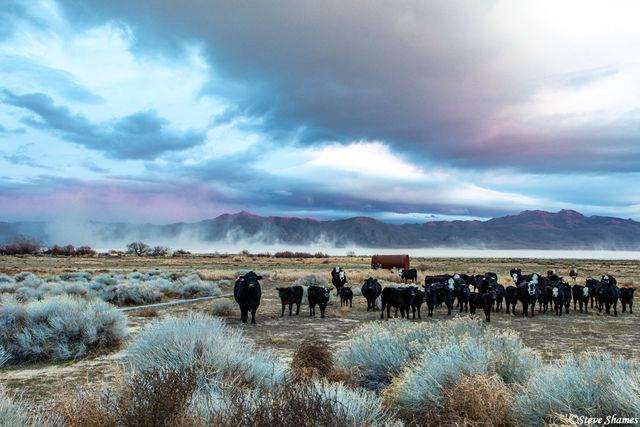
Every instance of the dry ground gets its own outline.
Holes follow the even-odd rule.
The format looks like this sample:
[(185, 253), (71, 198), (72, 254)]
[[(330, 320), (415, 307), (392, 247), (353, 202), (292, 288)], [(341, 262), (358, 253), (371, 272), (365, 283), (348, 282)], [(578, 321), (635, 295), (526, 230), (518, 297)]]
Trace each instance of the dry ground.
[[(156, 268), (172, 271), (199, 271), (205, 280), (234, 279), (238, 270), (249, 269), (269, 275), (262, 283), (263, 297), (257, 318), (257, 325), (241, 325), (238, 312), (226, 319), (229, 324), (240, 328), (261, 347), (271, 349), (288, 361), (299, 342), (312, 335), (327, 340), (333, 349), (347, 338), (349, 331), (366, 321), (379, 320), (379, 312), (367, 312), (364, 298), (355, 295), (352, 308), (341, 308), (338, 300), (327, 308), (326, 318), (311, 317), (307, 305), (301, 305), (300, 315), (280, 317), (281, 308), (275, 287), (290, 285), (296, 279), (312, 273), (330, 279), (330, 269), (337, 264), (344, 268), (354, 287), (359, 287), (364, 279), (371, 275), (384, 280), (397, 281), (397, 276), (389, 272), (369, 270), (369, 258), (362, 257), (317, 259), (281, 259), (245, 256), (214, 257), (192, 256), (181, 258), (90, 258), (0, 257), (0, 274), (15, 274), (21, 271), (30, 271), (40, 275), (60, 273), (64, 271), (119, 272), (145, 271)], [(520, 333), (525, 343), (546, 358), (557, 358), (568, 352), (602, 350), (640, 361), (638, 314), (620, 313), (618, 317), (608, 316), (591, 309), (589, 314), (574, 312), (559, 318), (551, 314), (537, 315), (533, 318), (524, 318), (518, 305), (518, 316), (495, 313), (489, 327), (514, 329)], [(122, 349), (106, 353), (94, 354), (76, 361), (9, 366), (0, 370), (0, 382), (37, 405), (48, 405), (62, 388), (79, 388), (84, 384), (117, 375)], [(489, 270), (498, 273), (501, 284), (511, 284), (508, 274), (510, 267), (519, 266), (525, 273), (536, 271), (544, 274), (550, 267), (566, 277), (570, 268), (577, 267), (580, 275), (577, 283), (583, 283), (586, 277), (600, 277), (603, 273), (614, 274), (621, 286), (636, 286), (640, 278), (640, 263), (633, 261), (606, 261), (487, 259), (414, 259), (411, 266), (421, 269), (420, 276), (437, 273), (481, 273)], [(132, 341), (138, 331), (157, 319), (184, 314), (190, 311), (207, 311), (215, 301), (201, 301), (193, 303), (157, 308), (158, 317), (145, 317), (135, 311), (127, 312)], [(444, 309), (437, 309), (433, 318), (422, 317), (421, 321), (440, 321), (448, 318)], [(223, 288), (224, 293), (231, 292), (231, 287)], [(636, 309), (640, 310), (637, 303), (639, 290), (636, 294)]]

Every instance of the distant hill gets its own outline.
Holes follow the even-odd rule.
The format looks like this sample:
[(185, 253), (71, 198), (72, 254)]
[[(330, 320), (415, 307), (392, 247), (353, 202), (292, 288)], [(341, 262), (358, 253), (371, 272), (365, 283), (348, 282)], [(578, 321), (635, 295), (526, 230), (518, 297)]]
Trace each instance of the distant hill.
[(523, 211), (518, 215), (495, 218), (487, 221), (441, 221), (418, 224), (389, 224), (367, 217), (357, 217), (341, 220), (320, 221), (308, 218), (282, 217), (262, 217), (244, 211), (236, 214), (225, 214), (213, 219), (192, 223), (179, 223), (164, 225), (90, 222), (82, 226), (62, 228), (53, 223), (41, 222), (0, 222), (0, 242), (6, 242), (18, 233), (40, 238), (45, 244), (88, 244), (99, 247), (104, 242), (127, 242), (140, 239), (151, 244), (170, 241), (179, 241), (183, 247), (189, 247), (189, 242), (222, 242), (294, 245), (322, 244), (336, 247), (405, 248), (452, 247), (498, 249), (573, 249), (640, 250), (640, 223), (629, 219), (595, 216), (587, 217), (575, 211), (565, 209), (555, 213), (536, 211)]

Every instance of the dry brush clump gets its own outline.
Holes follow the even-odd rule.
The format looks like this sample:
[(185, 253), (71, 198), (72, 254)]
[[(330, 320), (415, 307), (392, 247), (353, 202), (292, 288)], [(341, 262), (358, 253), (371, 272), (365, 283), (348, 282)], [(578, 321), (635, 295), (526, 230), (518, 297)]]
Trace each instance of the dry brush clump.
[(153, 369), (135, 373), (124, 379), (117, 379), (111, 384), (102, 384), (92, 387), (87, 387), (79, 393), (66, 393), (56, 401), (54, 412), (65, 425), (99, 427), (132, 426), (174, 426), (189, 425), (185, 421), (185, 413), (197, 385), (196, 376), (193, 368), (182, 368), (177, 370)]
[(492, 426), (503, 426), (514, 425), (513, 401), (514, 395), (510, 388), (496, 375), (471, 375), (463, 377), (451, 386), (444, 389), (444, 408), (442, 416), (444, 422), (448, 424), (462, 424)]
[(280, 384), (276, 387), (265, 390), (261, 389), (249, 389), (242, 385), (230, 384), (222, 384), (208, 392), (195, 396), (191, 414), (205, 425), (250, 425), (261, 426), (266, 425), (291, 426), (358, 426), (362, 425), (381, 426), (391, 426), (398, 425), (392, 412), (384, 409), (374, 394), (363, 390), (355, 390), (338, 383), (330, 383), (323, 380), (311, 379), (295, 379)]
[(206, 309), (206, 313), (215, 316), (219, 316), (228, 317), (233, 316), (236, 312), (236, 305), (232, 303), (229, 299), (224, 298), (215, 301)]

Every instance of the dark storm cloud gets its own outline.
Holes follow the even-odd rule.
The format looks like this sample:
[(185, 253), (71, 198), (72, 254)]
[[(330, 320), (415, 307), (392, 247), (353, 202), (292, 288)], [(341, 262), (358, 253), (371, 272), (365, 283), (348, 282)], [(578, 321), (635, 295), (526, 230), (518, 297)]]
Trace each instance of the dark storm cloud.
[[(115, 20), (130, 25), (136, 36), (134, 50), (143, 55), (179, 53), (180, 40), (203, 42), (215, 72), (203, 91), (225, 98), (233, 104), (217, 121), (231, 121), (234, 115), (257, 118), (262, 130), (275, 138), (293, 140), (306, 144), (328, 141), (381, 140), (420, 159), (434, 158), (438, 161), (453, 161), (477, 168), (513, 165), (535, 172), (538, 166), (562, 167), (560, 156), (575, 148), (574, 143), (590, 135), (593, 145), (628, 145), (609, 132), (586, 133), (577, 128), (549, 144), (548, 139), (528, 130), (501, 133), (498, 119), (504, 107), (516, 107), (529, 100), (540, 82), (503, 67), (509, 40), (484, 20), (495, 3), (458, 1), (400, 2), (331, 1), (320, 2), (267, 1), (263, 2), (230, 2), (192, 1), (187, 8), (182, 3), (147, 1), (108, 3), (91, 1), (65, 8), (74, 20)], [(563, 85), (580, 87), (617, 74), (616, 67), (603, 67), (566, 75)], [(575, 165), (605, 168), (626, 157), (612, 152), (595, 162), (586, 155), (576, 156)], [(529, 150), (531, 157), (505, 156), (522, 139), (546, 146), (546, 150)], [(638, 131), (625, 128), (627, 138), (638, 138)], [(483, 134), (487, 128), (493, 128), (497, 134), (487, 139)], [(479, 152), (491, 162), (474, 162)], [(591, 146), (583, 153), (593, 153)]]
[(185, 150), (204, 143), (205, 133), (201, 131), (176, 132), (166, 129), (170, 122), (159, 116), (155, 110), (142, 111), (104, 123), (97, 124), (91, 122), (81, 115), (71, 113), (67, 107), (55, 105), (51, 97), (41, 93), (18, 95), (4, 89), (2, 99), (4, 103), (25, 109), (34, 114), (21, 118), (23, 123), (35, 128), (57, 132), (63, 138), (91, 149), (103, 152), (110, 157), (118, 159), (153, 159), (166, 152)]
[[(496, 100), (486, 101), (482, 95), (497, 97), (496, 82), (479, 66), (498, 52), (485, 38), (474, 16), (488, 7), (480, 4), (458, 3), (460, 13), (451, 13), (456, 7), (449, 2), (431, 2), (427, 3), (309, 2), (214, 3), (198, 1), (186, 8), (178, 4), (151, 2), (122, 3), (116, 6), (86, 3), (81, 12), (74, 8), (70, 13), (85, 16), (91, 9), (108, 19), (122, 19), (133, 27), (139, 52), (157, 51), (165, 43), (174, 47), (176, 37), (204, 41), (216, 74), (206, 89), (233, 102), (238, 115), (261, 118), (264, 132), (293, 133), (303, 142), (326, 140), (379, 139), (403, 143), (408, 147), (421, 147), (452, 140), (474, 127), (465, 121), (472, 116), (479, 120), (493, 109)], [(236, 90), (230, 90), (226, 81), (236, 82)], [(501, 79), (500, 85), (510, 84)]]

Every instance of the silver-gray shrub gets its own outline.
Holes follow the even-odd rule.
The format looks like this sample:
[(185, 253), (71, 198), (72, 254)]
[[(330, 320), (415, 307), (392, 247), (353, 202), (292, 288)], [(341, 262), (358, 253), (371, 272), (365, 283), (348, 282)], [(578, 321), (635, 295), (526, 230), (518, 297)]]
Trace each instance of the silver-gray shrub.
[(567, 415), (572, 414), (605, 419), (609, 415), (631, 418), (639, 416), (640, 404), (640, 364), (604, 353), (586, 353), (581, 355), (571, 355), (561, 360), (547, 364), (533, 375), (516, 394), (515, 405), (515, 412), (521, 425), (534, 426), (546, 424), (557, 414)]
[(528, 375), (528, 371), (522, 372), (517, 369), (521, 366), (538, 366), (541, 361), (529, 350), (524, 348), (518, 336), (513, 333), (498, 333), (486, 328), (479, 319), (461, 317), (446, 321), (423, 323), (411, 323), (397, 319), (383, 322), (379, 321), (365, 324), (351, 331), (348, 339), (338, 350), (335, 356), (335, 362), (337, 366), (347, 369), (355, 368), (360, 378), (360, 384), (367, 389), (376, 390), (384, 389), (394, 377), (400, 374), (408, 363), (417, 359), (427, 350), (445, 341), (454, 345), (456, 341), (462, 340), (470, 336), (483, 340), (485, 347), (493, 349), (496, 372), (510, 382), (522, 381), (524, 376)]
[(186, 298), (195, 297), (203, 297), (221, 295), (221, 290), (216, 283), (208, 281), (203, 281), (197, 273), (194, 273), (189, 275), (177, 278), (172, 284), (170, 292), (175, 295)]
[(25, 304), (20, 303), (16, 298), (4, 296), (0, 305), (0, 344), (9, 354), (12, 362), (47, 360), (66, 360), (82, 356), (92, 349), (117, 345), (125, 338), (127, 319), (125, 315), (119, 312), (112, 306), (100, 300), (88, 301), (77, 297), (63, 296), (54, 297)]
[(92, 276), (91, 273), (87, 272), (64, 272), (59, 275), (59, 278), (64, 281), (88, 281), (92, 280)]
[(441, 337), (422, 350), (421, 354), (414, 360), (407, 364), (384, 392), (384, 399), (388, 405), (400, 409), (422, 409), (426, 407), (441, 407), (444, 403), (444, 390), (454, 385), (466, 376), (479, 375), (496, 375), (504, 383), (522, 383), (541, 368), (541, 361), (530, 350), (523, 346), (518, 336), (511, 332), (498, 332), (485, 328), (481, 334), (465, 334)]
[(293, 284), (293, 286), (320, 286), (322, 287), (327, 286), (328, 282), (323, 278), (319, 277), (315, 275), (308, 275), (303, 277), (296, 280)]
[(103, 300), (119, 306), (128, 305), (141, 305), (154, 303), (160, 301), (163, 295), (160, 290), (143, 282), (128, 281), (112, 286), (107, 286), (101, 290), (98, 295)]
[(228, 327), (222, 319), (196, 313), (185, 317), (156, 321), (137, 336), (135, 341), (127, 348), (123, 363), (133, 370), (138, 371), (156, 368), (175, 369), (194, 367), (198, 370), (200, 386), (217, 381), (225, 381), (240, 380), (258, 387), (271, 387), (283, 380), (286, 366), (270, 352), (257, 349), (254, 343), (243, 336), (240, 330)]

